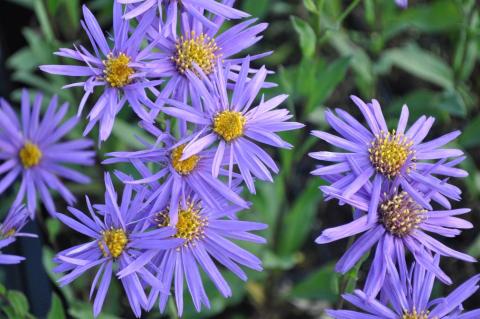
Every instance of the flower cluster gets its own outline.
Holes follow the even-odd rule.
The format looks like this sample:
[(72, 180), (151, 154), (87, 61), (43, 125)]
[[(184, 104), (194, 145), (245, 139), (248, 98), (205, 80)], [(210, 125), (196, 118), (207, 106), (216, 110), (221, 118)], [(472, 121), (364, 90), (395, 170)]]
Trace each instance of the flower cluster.
[(92, 205), (87, 197), (88, 215), (70, 206), (68, 214), (57, 213), (57, 217), (71, 228), (91, 238), (89, 242), (62, 251), (55, 258), (58, 272), (66, 273), (60, 280), (61, 285), (66, 285), (93, 267), (99, 267), (92, 284), (90, 296), (96, 291), (93, 308), (95, 317), (100, 313), (113, 275), (121, 281), (132, 310), (138, 318), (143, 310), (150, 311), (158, 302), (161, 313), (165, 310), (171, 289), (180, 316), (183, 310), (185, 285), (197, 310), (211, 306), (203, 284), (202, 271), (225, 298), (231, 296), (232, 291), (219, 269), (219, 265), (246, 281), (248, 276), (240, 266), (261, 271), (261, 260), (231, 240), (263, 244), (265, 240), (252, 232), (266, 228), (265, 224), (239, 220), (237, 214), (251, 205), (240, 196), (244, 185), (255, 194), (255, 179), (272, 182), (279, 169), (262, 145), (288, 149), (293, 146), (281, 139), (278, 133), (302, 128), (302, 124), (290, 121), (292, 117), (288, 110), (278, 108), (287, 96), (281, 95), (271, 98), (259, 97), (261, 90), (276, 85), (265, 80), (269, 72), (264, 66), (255, 69), (251, 63), (271, 53), (243, 56), (241, 52), (258, 42), (267, 25), (251, 19), (227, 27), (224, 20), (246, 18), (247, 14), (232, 7), (234, 1), (198, 0), (167, 1), (155, 0), (117, 0), (113, 5), (113, 32), (107, 39), (91, 11), (84, 5), (82, 25), (91, 43), (92, 51), (78, 44), (72, 49), (60, 49), (57, 55), (74, 60), (83, 65), (44, 65), (39, 68), (48, 73), (85, 78), (66, 87), (82, 86), (85, 93), (78, 107), (78, 117), (96, 88), (102, 92), (87, 115), (89, 122), (83, 134), (88, 134), (98, 122), (100, 141), (108, 140), (117, 114), (126, 106), (130, 106), (138, 117), (140, 127), (153, 137), (151, 141), (139, 140), (145, 148), (135, 151), (117, 151), (109, 153), (102, 164), (129, 163), (135, 176), (116, 170), (115, 175), (125, 185), (120, 202), (109, 174), (105, 175), (105, 200), (103, 204)]
[[(452, 209), (450, 200), (460, 201), (461, 190), (449, 182), (453, 178), (467, 176), (467, 171), (454, 167), (464, 159), (462, 150), (444, 147), (459, 135), (459, 131), (452, 132), (429, 141), (425, 141), (435, 118), (422, 116), (408, 128), (409, 111), (407, 105), (403, 106), (397, 127), (389, 131), (380, 104), (376, 100), (366, 103), (352, 95), (353, 101), (364, 116), (367, 126), (363, 125), (348, 113), (340, 109), (326, 111), (325, 116), (328, 123), (340, 136), (333, 135), (327, 132), (313, 131), (313, 135), (343, 151), (339, 152), (320, 151), (309, 154), (322, 163), (312, 173), (328, 181), (329, 185), (320, 187), (327, 200), (336, 199), (341, 205), (348, 204), (354, 209), (352, 221), (344, 225), (324, 230), (316, 240), (319, 245), (345, 238), (359, 235), (337, 263), (336, 272), (345, 273), (357, 264), (362, 257), (374, 249), (373, 259), (365, 281), (364, 289), (343, 297), (348, 301), (366, 311), (369, 315), (346, 310), (330, 311), (330, 315), (336, 318), (358, 318), (364, 316), (370, 318), (475, 318), (469, 313), (453, 317), (452, 312), (458, 315), (461, 303), (478, 289), (479, 277), (472, 278), (444, 301), (427, 303), (435, 277), (448, 285), (452, 281), (439, 265), (440, 255), (474, 263), (474, 258), (450, 248), (434, 237), (454, 237), (460, 234), (462, 229), (473, 228), (471, 223), (456, 216), (468, 213), (470, 209)], [(410, 270), (406, 263), (408, 257), (414, 259)], [(380, 292), (382, 297), (380, 301), (374, 299)], [(391, 304), (393, 311), (386, 306)]]

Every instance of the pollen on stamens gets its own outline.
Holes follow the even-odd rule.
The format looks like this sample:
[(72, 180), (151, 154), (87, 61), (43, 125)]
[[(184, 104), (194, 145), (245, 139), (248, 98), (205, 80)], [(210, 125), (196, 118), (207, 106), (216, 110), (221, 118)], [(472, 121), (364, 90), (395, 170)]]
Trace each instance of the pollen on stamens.
[(41, 160), (43, 155), (41, 151), (37, 145), (33, 143), (29, 142), (26, 142), (23, 147), (19, 152), (19, 157), (21, 162), (24, 167), (24, 168), (28, 169), (35, 166), (39, 164)]
[(181, 160), (185, 146), (186, 145), (180, 145), (172, 151), (171, 156), (171, 162), (174, 169), (181, 175), (187, 175), (191, 173), (197, 166), (198, 162), (201, 158), (197, 155), (193, 155), (184, 160)]
[(381, 203), (379, 209), (379, 219), (389, 233), (398, 237), (403, 237), (410, 234), (414, 230), (418, 228), (420, 223), (424, 221), (426, 217), (424, 213), (428, 212), (417, 203), (405, 192), (401, 192), (397, 194)]
[[(204, 229), (208, 223), (208, 219), (200, 214), (201, 208), (197, 205), (191, 202), (189, 202), (185, 208), (181, 208), (178, 213), (178, 220), (175, 226), (176, 230), (175, 238), (185, 239), (184, 246), (194, 245), (196, 241), (204, 237)], [(156, 214), (155, 221), (158, 227), (163, 227), (168, 226), (170, 222), (169, 213), (169, 207), (163, 211)]]
[[(427, 309), (426, 311), (424, 310), (419, 312), (414, 308), (412, 312), (404, 311), (404, 312), (403, 316), (399, 319), (429, 319), (429, 311)], [(437, 317), (433, 317), (435, 318), (430, 318), (431, 319), (437, 319)]]
[(402, 134), (396, 134), (394, 129), (391, 133), (382, 131), (376, 135), (374, 140), (371, 143), (369, 149), (369, 157), (372, 164), (376, 171), (382, 174), (388, 178), (392, 179), (399, 175), (408, 160), (409, 164), (405, 169), (406, 173), (409, 173), (414, 167), (415, 162), (414, 151), (410, 147), (414, 144), (409, 138)]
[(180, 74), (184, 74), (188, 69), (195, 73), (194, 64), (201, 68), (204, 73), (208, 75), (208, 74), (212, 73), (215, 65), (215, 59), (219, 56), (218, 53), (219, 49), (214, 39), (210, 38), (209, 36), (202, 33), (196, 36), (195, 31), (191, 31), (189, 37), (185, 37), (182, 35), (177, 42), (175, 52), (171, 59), (175, 64), (177, 69)]
[(219, 113), (214, 117), (213, 124), (213, 131), (221, 137), (227, 142), (229, 142), (239, 137), (243, 136), (244, 132), (244, 127), (246, 123), (246, 119), (242, 113), (233, 111), (226, 110)]
[(15, 228), (11, 228), (11, 229), (3, 231), (2, 234), (2, 238), (7, 238), (11, 237), (16, 234), (16, 230)]
[(105, 67), (103, 71), (105, 81), (108, 82), (111, 87), (116, 88), (120, 88), (125, 86), (131, 82), (131, 77), (134, 73), (134, 69), (129, 66), (130, 61), (130, 57), (123, 53), (121, 53), (116, 56), (110, 53), (107, 57), (107, 59), (103, 61)]
[(113, 229), (106, 230), (102, 232), (102, 240), (98, 240), (98, 245), (101, 251), (103, 256), (106, 257), (110, 256), (114, 258), (118, 258), (124, 250), (128, 242), (128, 238), (127, 235), (123, 229), (115, 229), (111, 228)]

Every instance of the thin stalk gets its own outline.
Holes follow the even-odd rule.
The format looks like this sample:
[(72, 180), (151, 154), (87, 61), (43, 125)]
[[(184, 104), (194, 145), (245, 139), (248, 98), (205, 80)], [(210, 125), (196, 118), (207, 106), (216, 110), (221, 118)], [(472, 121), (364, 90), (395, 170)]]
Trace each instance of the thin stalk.
[(169, 298), (168, 302), (168, 306), (169, 312), (171, 316), (172, 319), (178, 319), (178, 312), (174, 302), (173, 298)]

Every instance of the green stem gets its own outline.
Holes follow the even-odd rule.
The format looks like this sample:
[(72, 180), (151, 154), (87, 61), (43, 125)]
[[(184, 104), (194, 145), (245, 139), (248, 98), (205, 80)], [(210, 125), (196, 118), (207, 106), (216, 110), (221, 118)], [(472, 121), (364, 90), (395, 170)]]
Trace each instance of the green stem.
[(337, 27), (339, 27), (343, 21), (355, 8), (360, 2), (360, 0), (354, 0), (347, 8), (342, 14), (339, 18), (336, 23), (337, 25)]
[(178, 319), (178, 312), (174, 302), (173, 298), (169, 298), (168, 302), (168, 306), (169, 312), (171, 316), (172, 319)]

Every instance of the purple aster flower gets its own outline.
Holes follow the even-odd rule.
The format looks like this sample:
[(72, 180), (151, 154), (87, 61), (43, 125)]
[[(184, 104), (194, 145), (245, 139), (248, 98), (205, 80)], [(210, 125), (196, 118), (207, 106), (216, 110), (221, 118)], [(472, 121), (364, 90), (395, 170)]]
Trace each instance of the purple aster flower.
[(88, 198), (86, 199), (90, 216), (72, 207), (67, 208), (77, 220), (63, 214), (57, 213), (58, 218), (65, 224), (74, 230), (91, 238), (88, 243), (78, 245), (60, 252), (54, 259), (59, 265), (55, 268), (55, 272), (69, 272), (58, 281), (63, 286), (68, 284), (93, 267), (100, 266), (93, 281), (90, 292), (90, 299), (98, 285), (93, 305), (93, 313), (95, 317), (100, 313), (111, 281), (112, 274), (123, 273), (121, 281), (132, 310), (136, 317), (140, 317), (142, 308), (147, 309), (148, 301), (145, 291), (146, 287), (151, 286), (157, 290), (168, 292), (164, 285), (147, 269), (152, 260), (161, 250), (174, 249), (183, 243), (182, 239), (172, 237), (175, 233), (174, 229), (167, 227), (160, 229), (150, 227), (144, 220), (150, 215), (144, 200), (148, 190), (134, 192), (132, 186), (126, 184), (120, 204), (108, 172), (105, 176), (106, 191), (105, 196), (105, 204), (92, 206)]
[(291, 149), (291, 145), (280, 138), (276, 133), (300, 128), (305, 125), (295, 122), (288, 122), (293, 116), (285, 109), (276, 109), (288, 96), (280, 95), (265, 101), (263, 96), (259, 104), (252, 106), (265, 80), (267, 72), (263, 66), (250, 81), (247, 77), (250, 67), (250, 58), (245, 58), (243, 63), (230, 100), (227, 90), (227, 78), (231, 70), (230, 65), (223, 69), (220, 63), (209, 81), (203, 74), (203, 81), (191, 72), (186, 73), (191, 82), (193, 107), (174, 100), (167, 100), (168, 104), (173, 106), (162, 108), (163, 112), (191, 123), (198, 125), (198, 131), (185, 147), (182, 159), (192, 156), (217, 143), (214, 162), (212, 168), (212, 175), (217, 176), (223, 161), (229, 162), (229, 174), (232, 174), (234, 164), (236, 164), (250, 192), (255, 193), (254, 180), (252, 175), (262, 180), (273, 181), (270, 171), (278, 174), (278, 168), (272, 158), (256, 143), (261, 143), (277, 147)]
[[(106, 155), (113, 157), (102, 162), (106, 164), (121, 162), (131, 162), (142, 176), (139, 180), (133, 181), (120, 177), (125, 182), (131, 184), (148, 184), (153, 189), (147, 200), (153, 204), (152, 210), (157, 210), (169, 205), (170, 217), (173, 226), (177, 222), (179, 202), (185, 202), (191, 192), (198, 194), (202, 201), (212, 207), (223, 210), (225, 200), (245, 208), (250, 207), (237, 193), (211, 174), (211, 170), (214, 160), (214, 153), (210, 151), (204, 151), (185, 159), (181, 159), (185, 145), (168, 133), (169, 127), (163, 132), (152, 124), (143, 122), (143, 128), (157, 138), (154, 146), (145, 142), (146, 150), (134, 152), (114, 152)], [(158, 170), (152, 173), (147, 166), (148, 162), (158, 164)], [(228, 174), (222, 170), (219, 175)]]
[[(17, 237), (31, 237), (35, 238), (38, 237), (34, 234), (26, 233), (21, 232), (22, 228), (29, 222), (30, 215), (28, 211), (23, 204), (19, 206), (13, 206), (9, 211), (4, 221), (0, 226), (0, 249), (1, 249), (9, 245), (15, 241)], [(21, 256), (12, 255), (4, 254), (0, 252), (0, 264), (17, 264), (26, 259)]]
[[(311, 173), (315, 175), (322, 176), (340, 174), (344, 177), (331, 185), (331, 189), (341, 193), (344, 197), (349, 198), (364, 187), (369, 188), (374, 195), (370, 211), (373, 217), (377, 207), (381, 185), (387, 181), (400, 186), (416, 201), (425, 208), (432, 209), (431, 205), (417, 189), (432, 189), (436, 191), (431, 198), (446, 208), (451, 208), (448, 199), (459, 200), (461, 192), (459, 188), (446, 182), (449, 177), (464, 177), (469, 174), (465, 171), (454, 167), (460, 160), (455, 159), (463, 154), (462, 150), (442, 148), (448, 143), (460, 135), (460, 131), (455, 131), (427, 142), (423, 142), (434, 122), (434, 117), (421, 116), (409, 129), (406, 129), (409, 115), (408, 107), (404, 104), (396, 130), (389, 131), (382, 113), (380, 104), (375, 100), (367, 104), (355, 96), (350, 97), (358, 107), (365, 118), (369, 128), (367, 129), (349, 114), (343, 110), (337, 109), (336, 114), (328, 109), (325, 114), (326, 119), (330, 126), (342, 136), (336, 136), (326, 132), (314, 131), (313, 135), (347, 152), (328, 152), (322, 151), (309, 154), (313, 158), (334, 164), (323, 165)], [(432, 163), (431, 160), (447, 159), (454, 158), (455, 160), (449, 163)], [(440, 179), (434, 175), (446, 176), (446, 179)], [(417, 184), (416, 188), (412, 187), (413, 183)]]
[(395, 0), (395, 2), (399, 7), (403, 8), (407, 8), (408, 4), (408, 0)]
[(100, 125), (100, 140), (105, 141), (111, 133), (116, 114), (127, 104), (131, 106), (135, 113), (142, 119), (146, 121), (152, 121), (144, 106), (151, 108), (156, 106), (148, 99), (146, 92), (146, 88), (156, 94), (155, 86), (160, 84), (162, 80), (154, 80), (151, 71), (153, 66), (149, 64), (150, 53), (154, 43), (144, 48), (140, 47), (155, 13), (147, 14), (129, 36), (130, 22), (122, 19), (122, 6), (116, 2), (113, 7), (113, 42), (110, 46), (94, 16), (87, 7), (83, 6), (84, 21), (82, 21), (82, 25), (89, 38), (94, 50), (93, 54), (81, 45), (74, 50), (61, 48), (57, 55), (77, 60), (86, 66), (60, 65), (48, 65), (40, 66), (40, 69), (48, 73), (68, 76), (83, 77), (88, 77), (85, 81), (74, 83), (66, 87), (83, 86), (85, 93), (80, 103), (78, 113), (81, 113), (88, 98), (93, 92), (95, 87), (103, 87), (103, 92), (88, 115), (89, 123), (83, 134), (87, 134), (99, 121)]
[[(243, 280), (247, 281), (247, 276), (240, 266), (244, 266), (258, 271), (262, 270), (261, 261), (254, 255), (230, 240), (238, 240), (261, 244), (265, 243), (265, 239), (249, 232), (266, 229), (267, 225), (260, 223), (228, 219), (224, 218), (241, 209), (240, 207), (232, 206), (221, 211), (206, 207), (193, 195), (185, 202), (180, 204), (175, 237), (186, 240), (180, 248), (172, 249), (162, 252), (157, 261), (159, 280), (165, 283), (168, 288), (173, 284), (174, 295), (179, 315), (182, 316), (184, 300), (183, 298), (184, 282), (185, 281), (197, 312), (201, 310), (202, 304), (209, 308), (210, 304), (203, 285), (199, 269), (202, 269), (224, 297), (230, 297), (232, 293), (231, 289), (219, 270), (217, 264), (222, 265)], [(155, 223), (161, 229), (165, 226), (170, 224), (168, 206), (155, 215)], [(153, 289), (149, 299), (153, 304), (159, 295), (160, 312), (164, 311), (169, 295)]]
[[(361, 318), (370, 319), (396, 319), (400, 318), (407, 319), (474, 319), (480, 317), (480, 309), (464, 312), (463, 311), (462, 303), (480, 289), (479, 288), (480, 275), (477, 275), (468, 280), (457, 288), (447, 296), (429, 301), (435, 278), (426, 268), (419, 264), (413, 265), (409, 271), (404, 260), (399, 272), (395, 270), (393, 265), (389, 264), (392, 274), (386, 282), (385, 286), (382, 291), (388, 303), (369, 298), (367, 294), (360, 290), (355, 290), (353, 294), (347, 294), (342, 297), (346, 300), (357, 307), (362, 311), (344, 310), (327, 310), (327, 313), (335, 319), (357, 319)], [(437, 255), (434, 259), (434, 264), (438, 265), (439, 258)]]
[[(379, 204), (372, 221), (368, 213), (369, 205), (373, 200), (373, 195), (362, 190), (346, 199), (339, 193), (330, 192), (330, 197), (335, 198), (356, 208), (355, 220), (344, 225), (324, 230), (320, 236), (316, 239), (316, 243), (321, 244), (329, 243), (344, 238), (361, 234), (361, 235), (336, 264), (336, 271), (344, 273), (351, 269), (363, 255), (376, 245), (374, 257), (365, 285), (365, 292), (370, 296), (375, 296), (379, 291), (384, 281), (387, 270), (387, 263), (395, 264), (399, 260), (403, 260), (406, 250), (412, 254), (415, 261), (437, 276), (443, 282), (450, 284), (451, 280), (433, 261), (432, 253), (455, 258), (474, 263), (474, 258), (450, 248), (434, 238), (429, 234), (434, 234), (446, 237), (454, 237), (460, 234), (462, 229), (468, 229), (473, 227), (471, 223), (455, 216), (468, 213), (471, 209), (437, 210), (426, 210), (405, 191), (400, 191), (394, 187), (384, 186), (378, 200)], [(428, 201), (431, 194), (425, 193), (423, 197)]]
[[(235, 81), (242, 59), (232, 57), (256, 43), (263, 37), (259, 35), (267, 28), (267, 23), (254, 24), (257, 19), (250, 19), (240, 23), (220, 33), (223, 20), (219, 21), (215, 26), (207, 27), (187, 15), (182, 13), (182, 21), (181, 28), (172, 35), (166, 36), (153, 31), (148, 34), (156, 44), (160, 52), (151, 54), (156, 58), (156, 73), (163, 78), (170, 78), (160, 94), (157, 104), (161, 106), (163, 99), (171, 97), (186, 102), (187, 97), (195, 93), (190, 81), (191, 77), (187, 77), (187, 71), (198, 73), (200, 69), (207, 76), (213, 73), (218, 59), (224, 63), (234, 65), (228, 75), (229, 80)], [(270, 54), (271, 52), (251, 56), (252, 60), (261, 58)], [(152, 110), (154, 117), (158, 114), (159, 110)], [(252, 68), (249, 72), (256, 72)]]
[(239, 19), (248, 17), (250, 15), (242, 11), (232, 8), (235, 1), (233, 0), (224, 0), (221, 2), (214, 0), (175, 0), (171, 1), (167, 0), (116, 0), (118, 3), (127, 4), (129, 8), (128, 12), (124, 16), (125, 19), (130, 19), (141, 15), (151, 10), (157, 11), (161, 18), (165, 11), (166, 21), (165, 26), (171, 26), (173, 31), (176, 26), (176, 19), (179, 9), (181, 12), (185, 12), (207, 26), (215, 26), (214, 22), (205, 15), (206, 11), (218, 17), (225, 19)]
[(43, 95), (37, 94), (31, 107), (29, 92), (25, 89), (22, 94), (20, 119), (6, 100), (0, 99), (0, 174), (5, 174), (0, 180), (0, 195), (20, 176), (21, 184), (13, 206), (19, 206), (26, 197), (28, 210), (33, 217), (37, 204), (37, 192), (39, 194), (43, 204), (51, 214), (55, 214), (55, 206), (49, 190), (57, 191), (69, 204), (73, 204), (75, 200), (74, 196), (62, 182), (60, 178), (66, 179), (78, 183), (89, 183), (90, 179), (83, 174), (63, 165), (68, 164), (92, 165), (94, 161), (94, 151), (87, 150), (94, 144), (90, 140), (80, 139), (64, 142), (59, 141), (73, 129), (78, 122), (78, 118), (71, 118), (61, 125), (68, 108), (68, 104), (64, 104), (57, 110), (57, 96), (53, 97), (41, 120), (40, 117)]

